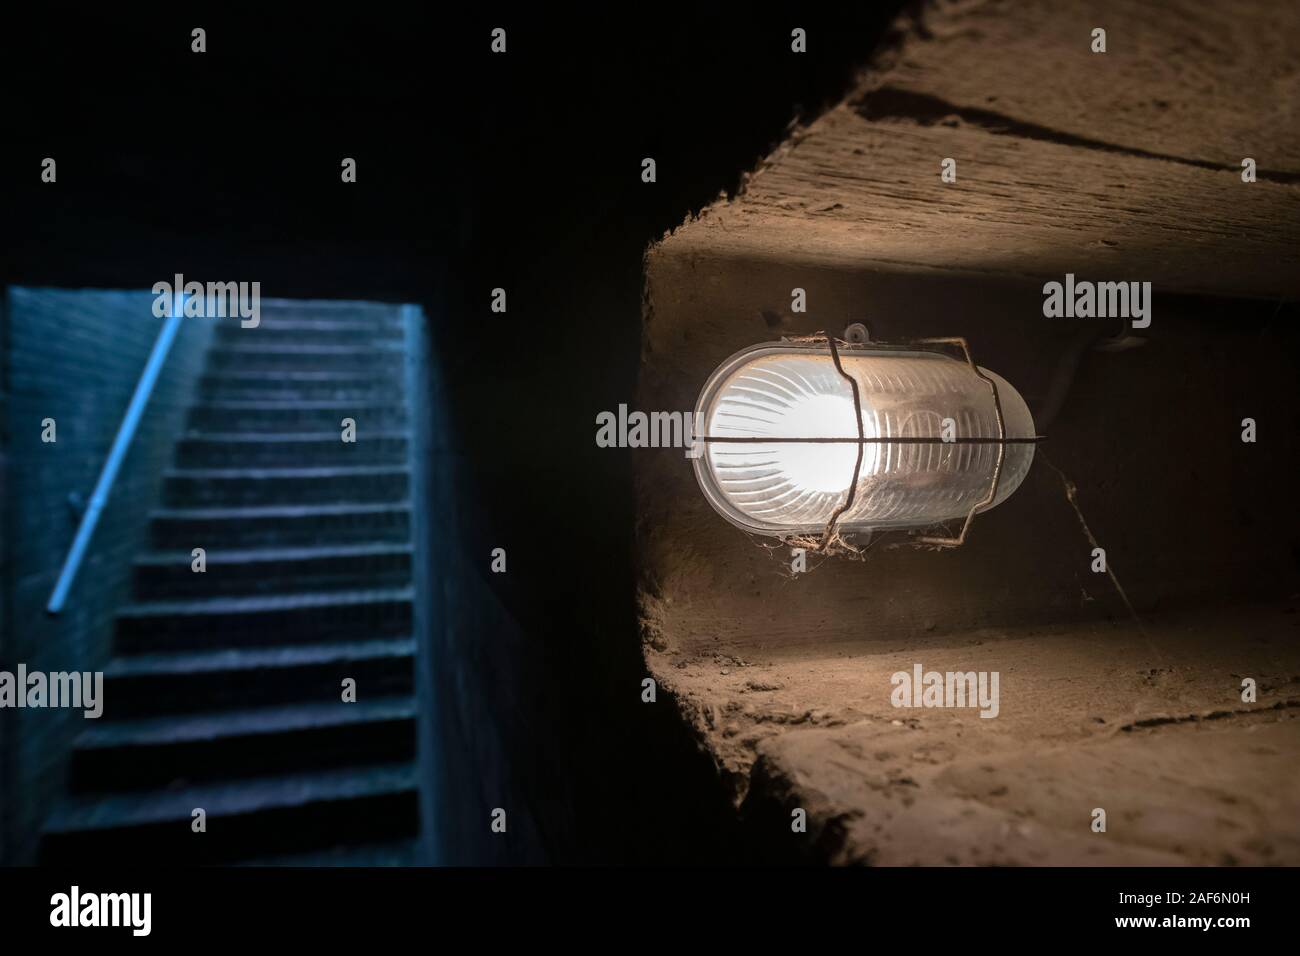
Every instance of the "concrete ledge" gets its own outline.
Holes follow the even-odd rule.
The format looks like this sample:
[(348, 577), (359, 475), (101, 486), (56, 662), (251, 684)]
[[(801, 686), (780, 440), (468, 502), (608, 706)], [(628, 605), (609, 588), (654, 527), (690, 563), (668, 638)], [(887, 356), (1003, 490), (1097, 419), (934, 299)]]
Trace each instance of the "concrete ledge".
[[(712, 656), (649, 652), (649, 666), (717, 762), (721, 778), (759, 837), (801, 860), (890, 865), (1012, 864), (1069, 865), (1300, 864), (1300, 711), (1300, 615), (1293, 604), (1163, 618), (1142, 628), (1132, 624), (969, 632), (960, 636), (904, 641), (872, 653), (853, 648), (813, 655)], [(894, 708), (890, 703), (891, 673), (912, 670), (915, 661), (934, 671), (1000, 670), (1000, 713), (983, 720), (975, 709)], [(791, 810), (807, 810), (808, 834), (791, 835)], [(1241, 702), (1241, 678), (1257, 680), (1258, 702)], [(1092, 811), (1099, 806), (1107, 812), (1107, 832), (1091, 832)]]

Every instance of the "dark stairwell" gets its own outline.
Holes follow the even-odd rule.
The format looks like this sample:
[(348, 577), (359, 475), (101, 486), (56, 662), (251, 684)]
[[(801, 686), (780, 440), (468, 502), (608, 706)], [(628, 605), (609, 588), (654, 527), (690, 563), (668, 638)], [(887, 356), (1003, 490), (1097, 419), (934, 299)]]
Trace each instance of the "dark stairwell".
[[(161, 506), (149, 515), (148, 549), (135, 557), (132, 600), (117, 613), (112, 658), (105, 669), (105, 716), (86, 723), (73, 744), (67, 796), (50, 812), (42, 833), (42, 860), (165, 859), (181, 863), (262, 862), (373, 864), (427, 862), (420, 850), (420, 785), (429, 778), (418, 769), (413, 573), (413, 435), (407, 399), (409, 339), (416, 334), (402, 307), (361, 303), (264, 301), (259, 327), (243, 329), (237, 320), (220, 320), (183, 436), (178, 436), (173, 467), (164, 474)], [(205, 548), (206, 571), (193, 571), (194, 548)], [(355, 703), (342, 700), (347, 678), (356, 681)], [(206, 813), (206, 832), (193, 831), (194, 810)], [(355, 421), (355, 442), (343, 441), (344, 419)]]
[[(648, 244), (707, 203), (778, 141), (791, 120), (841, 95), (863, 50), (891, 18), (883, 6), (802, 23), (817, 40), (812, 56), (791, 55), (789, 29), (704, 10), (685, 20), (661, 18), (612, 46), (600, 17), (519, 17), (505, 58), (471, 39), (498, 25), (479, 16), (317, 17), (306, 45), (297, 20), (260, 13), (252, 30), (214, 12), (209, 33), (226, 37), (204, 58), (156, 41), (161, 32), (185, 39), (193, 25), (182, 12), (142, 30), (120, 17), (100, 17), (91, 31), (13, 29), (5, 62), (19, 77), (58, 62), (72, 65), (20, 97), (11, 124), (15, 246), (0, 258), (0, 281), (8, 285), (144, 289), (179, 270), (195, 280), (259, 280), (269, 295), (420, 303), (435, 346), (421, 353), (432, 383), (408, 394), (410, 412), (429, 416), (426, 487), (413, 536), (430, 569), (414, 564), (417, 621), (425, 606), (429, 647), (419, 667), (432, 713), (420, 725), (423, 840), (437, 843), (435, 861), (449, 863), (720, 861), (734, 859), (730, 807), (714, 793), (711, 757), (699, 751), (665, 696), (654, 707), (640, 701), (645, 665), (636, 634), (631, 453), (595, 447), (591, 416), (634, 399), (641, 334), (642, 257)], [(76, 525), (67, 524), (63, 497), (88, 490), (95, 476), (63, 464), (116, 420), (50, 449), (39, 445), (35, 426), (59, 399), (58, 382), (0, 413), (12, 425), (6, 512), (22, 548), (0, 548), (11, 569), (0, 628), (0, 662), (95, 668), (106, 658), (112, 613), (79, 613), (48, 628), (39, 611)], [(11, 735), (0, 713), (1, 792), (11, 801), (0, 858), (30, 863), (44, 810), (63, 786), (63, 734), (52, 741), (46, 727), (83, 731), (80, 715), (26, 711)], [(14, 369), (50, 369), (50, 353), (76, 352), (55, 370), (116, 358), (121, 325), (73, 321), (54, 309), (39, 322), (15, 322)], [(207, 137), (140, 138), (120, 117), (123, 103), (137, 116), (239, 115), (242, 135), (265, 146), (250, 162), (234, 162)], [(119, 575), (120, 554), (136, 554), (115, 523), (96, 534), (102, 565), (80, 579), (78, 607), (100, 610), (101, 580)], [(281, 378), (244, 364), (228, 371), (232, 399), (257, 382), (278, 393)], [(114, 365), (113, 382), (132, 382), (145, 358), (138, 347)], [(31, 173), (44, 155), (61, 156), (57, 187)], [(129, 395), (94, 393), (96, 407), (119, 414)], [(340, 183), (338, 160), (358, 156), (360, 182)], [(508, 288), (509, 316), (490, 311), (489, 292)], [(459, 36), (431, 59), (425, 46), (433, 33)], [(641, 182), (639, 160), (657, 157), (659, 181)], [(508, 573), (489, 568), (496, 547), (509, 550)], [(494, 809), (509, 810), (509, 832), (490, 829)], [(186, 402), (169, 394), (151, 408), (164, 413)], [(336, 90), (341, 63), (350, 63), (346, 96)], [(144, 475), (160, 474), (151, 443)], [(83, 376), (68, 406), (92, 390)], [(583, 370), (558, 384), (554, 369)], [(359, 417), (360, 446), (374, 437)], [(189, 581), (188, 561), (170, 574)], [(189, 539), (165, 548), (189, 553)]]

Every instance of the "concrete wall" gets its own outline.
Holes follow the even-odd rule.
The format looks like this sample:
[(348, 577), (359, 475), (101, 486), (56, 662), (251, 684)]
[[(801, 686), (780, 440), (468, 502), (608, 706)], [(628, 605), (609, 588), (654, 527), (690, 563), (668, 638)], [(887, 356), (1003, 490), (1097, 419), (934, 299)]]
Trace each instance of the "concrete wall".
[[(452, 404), (444, 371), (450, 349), (439, 350), (422, 315), (407, 313), (416, 462), (415, 557), (416, 625), (420, 635), (421, 694), (430, 705), (422, 711), (421, 762), (430, 779), (422, 808), (427, 858), (440, 865), (512, 865), (542, 863), (548, 859), (544, 829), (554, 842), (571, 828), (553, 808), (544, 808), (537, 784), (553, 780), (553, 729), (541, 718), (545, 688), (540, 650), (495, 591), (507, 577), (491, 572), (491, 549), (478, 532), (483, 523), (473, 460), (448, 411)], [(493, 811), (506, 811), (506, 832), (492, 832)]]
[[(45, 615), (44, 608), (99, 472), (163, 321), (152, 314), (153, 296), (146, 292), (12, 288), (7, 294), (0, 337), (0, 413), (4, 474), (3, 585), (0, 589), (0, 668), (12, 671), (20, 661), (33, 671), (100, 669), (110, 649), (115, 609), (128, 595), (132, 560), (145, 542), (148, 512), (158, 501), (162, 469), (172, 462), (173, 445), (198, 377), (213, 323), (198, 319), (183, 322), (63, 612), (57, 619)], [(83, 724), (79, 710), (1, 710), (2, 744), (0, 861), (27, 862), (34, 852), (43, 815), (60, 791), (69, 743)], [(57, 442), (43, 444), (41, 420), (56, 420)]]

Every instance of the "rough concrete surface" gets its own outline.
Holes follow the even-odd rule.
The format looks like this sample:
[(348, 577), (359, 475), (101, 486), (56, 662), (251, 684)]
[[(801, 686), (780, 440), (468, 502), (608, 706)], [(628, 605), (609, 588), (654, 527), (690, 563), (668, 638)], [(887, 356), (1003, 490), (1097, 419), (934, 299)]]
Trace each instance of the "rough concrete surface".
[[(1294, 477), (1300, 453), (1294, 421), (1298, 344), (1284, 307), (1300, 287), (1300, 185), (1294, 155), (1300, 15), (1268, 4), (1024, 2), (969, 0), (913, 6), (845, 99), (774, 149), (731, 198), (722, 198), (648, 250), (639, 408), (689, 411), (709, 373), (731, 354), (753, 344), (866, 322), (875, 341), (965, 335), (978, 362), (1017, 385), (1047, 436), (1024, 483), (1007, 502), (976, 519), (966, 545), (943, 554), (888, 540), (861, 562), (828, 560), (793, 578), (786, 549), (763, 550), (709, 508), (679, 450), (647, 449), (635, 457), (643, 644), (650, 672), (672, 695), (744, 819), (797, 860), (890, 864), (1300, 864), (1300, 568)], [(1118, 326), (1044, 317), (1042, 284), (1065, 275), (1152, 283), (1153, 321), (1119, 352), (1077, 345)], [(890, 676), (920, 663), (926, 671), (998, 671), (1000, 714), (983, 720), (972, 710), (894, 708)], [(1241, 421), (1266, 416), (1269, 439), (1243, 443)], [(791, 841), (791, 810), (807, 810), (809, 833)], [(1098, 541), (1116, 578), (1089, 568)], [(1108, 30), (1106, 54), (1089, 51), (1095, 27)], [(1257, 159), (1258, 181), (1242, 182), (1242, 158)], [(1242, 679), (1257, 681), (1258, 701), (1242, 702)], [(940, 180), (943, 159), (956, 159), (957, 182)], [(806, 293), (807, 312), (792, 312), (793, 289)], [(1106, 810), (1106, 832), (1092, 831), (1095, 809)]]
[[(1142, 625), (1101, 623), (1063, 628), (988, 630), (898, 643), (874, 652), (834, 643), (782, 658), (648, 652), (651, 669), (713, 754), (737, 805), (774, 802), (785, 812), (764, 814), (765, 826), (788, 827), (792, 808), (807, 809), (814, 859), (881, 864), (1300, 864), (1300, 616), (1295, 603), (1162, 618)], [(986, 720), (975, 710), (894, 708), (890, 675), (911, 670), (916, 661), (928, 671), (1000, 670), (1000, 713)], [(1241, 702), (1241, 680), (1257, 681), (1257, 703)], [(1093, 809), (1106, 809), (1107, 832), (1092, 832)]]
[[(1295, 296), (1300, 284), (1300, 172), (1295, 167), (1300, 72), (1288, 50), (1300, 42), (1300, 18), (1269, 3), (1229, 7), (1200, 3), (990, 2), (925, 3), (917, 19), (900, 24), (896, 46), (882, 51), (847, 98), (781, 143), (747, 178), (740, 196), (715, 203), (664, 242), (702, 258), (725, 255), (861, 267), (901, 273), (1031, 277), (1075, 274), (1150, 280), (1160, 290), (1262, 297)], [(1109, 27), (1107, 53), (1089, 52), (1090, 30)], [(945, 183), (939, 174), (943, 160), (955, 160), (956, 182)], [(1242, 160), (1256, 162), (1256, 182), (1242, 183)]]

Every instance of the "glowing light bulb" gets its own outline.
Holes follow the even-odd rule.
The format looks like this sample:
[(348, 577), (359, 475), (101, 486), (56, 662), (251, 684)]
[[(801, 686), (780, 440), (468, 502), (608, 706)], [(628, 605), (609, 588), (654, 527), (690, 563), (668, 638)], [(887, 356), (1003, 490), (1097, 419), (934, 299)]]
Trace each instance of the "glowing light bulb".
[[(724, 362), (707, 381), (695, 409), (707, 435), (703, 454), (695, 462), (696, 476), (707, 499), (725, 518), (750, 532), (777, 536), (819, 533), (846, 499), (860, 443), (851, 385), (835, 367), (829, 347), (774, 343), (746, 349)], [(992, 389), (968, 364), (943, 353), (917, 350), (840, 348), (841, 366), (857, 383), (865, 443), (854, 504), (836, 521), (841, 532), (924, 527), (963, 518), (990, 493), (1000, 438)], [(1007, 439), (1033, 439), (1035, 432), (1031, 414), (1017, 390), (994, 373), (981, 369), (997, 386)], [(981, 511), (1003, 502), (1020, 485), (1033, 460), (1033, 443), (1007, 443), (996, 498)]]

